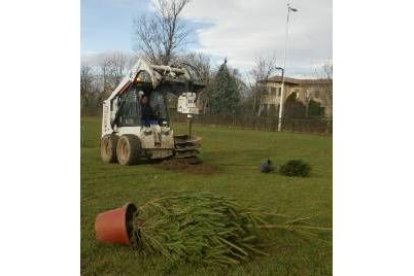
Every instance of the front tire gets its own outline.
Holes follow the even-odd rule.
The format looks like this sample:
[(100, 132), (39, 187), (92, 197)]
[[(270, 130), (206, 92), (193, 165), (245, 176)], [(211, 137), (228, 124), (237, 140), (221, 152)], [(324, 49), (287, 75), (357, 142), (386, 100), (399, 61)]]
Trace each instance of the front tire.
[(132, 165), (138, 163), (138, 162), (140, 155), (141, 149), (141, 145), (139, 140), (136, 136), (132, 135), (124, 135), (119, 138), (116, 149), (116, 153), (119, 164), (124, 165)]
[(109, 134), (111, 135), (105, 135), (105, 136), (101, 138), (101, 145), (100, 150), (101, 148), (101, 159), (106, 163), (114, 163), (117, 161), (116, 150), (118, 140), (118, 136), (113, 134)]

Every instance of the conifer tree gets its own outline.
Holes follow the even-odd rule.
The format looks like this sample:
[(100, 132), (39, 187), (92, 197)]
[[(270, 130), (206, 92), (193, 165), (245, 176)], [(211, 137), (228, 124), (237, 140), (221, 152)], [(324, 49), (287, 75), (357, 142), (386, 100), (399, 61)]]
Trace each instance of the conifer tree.
[(236, 79), (231, 73), (227, 65), (227, 59), (225, 59), (223, 63), (219, 68), (215, 76), (214, 75), (213, 83), (210, 88), (210, 105), (212, 113), (220, 114), (224, 114), (231, 115), (237, 113), (240, 102), (240, 95), (239, 90)]

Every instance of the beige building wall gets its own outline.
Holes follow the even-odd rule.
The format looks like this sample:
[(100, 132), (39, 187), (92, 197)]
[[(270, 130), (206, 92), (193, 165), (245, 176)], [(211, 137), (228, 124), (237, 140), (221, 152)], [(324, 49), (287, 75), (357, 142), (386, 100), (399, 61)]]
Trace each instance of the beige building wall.
[[(298, 83), (285, 82), (285, 89), (284, 102), (292, 93), (296, 93), (297, 99), (301, 102), (306, 105), (311, 99), (316, 102), (320, 103), (323, 108), (324, 106), (325, 113), (325, 117), (332, 118), (332, 95), (327, 94), (332, 92), (332, 83), (331, 85), (315, 83), (311, 80), (309, 84), (300, 84), (299, 82), (304, 80), (298, 80)], [(278, 108), (280, 102), (281, 88), (281, 81), (269, 81), (265, 83), (266, 91), (262, 96), (260, 101), (261, 107), (259, 110), (259, 115), (264, 108), (268, 110), (271, 108)]]
[[(266, 94), (262, 95), (260, 103), (263, 104), (277, 105), (280, 103), (281, 89), (281, 85), (282, 84), (273, 82), (271, 83), (267, 83), (266, 86)], [(303, 89), (297, 85), (293, 84), (286, 84), (285, 82), (285, 87), (284, 100), (286, 100), (292, 93), (297, 92), (298, 96), (298, 99), (302, 99), (302, 97), (304, 101), (304, 96)]]

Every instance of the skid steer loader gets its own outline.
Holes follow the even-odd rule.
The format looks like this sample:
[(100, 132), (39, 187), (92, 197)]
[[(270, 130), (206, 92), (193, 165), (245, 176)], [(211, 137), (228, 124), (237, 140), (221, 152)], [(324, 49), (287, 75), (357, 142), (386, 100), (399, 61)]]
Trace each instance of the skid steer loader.
[[(195, 157), (199, 152), (201, 138), (191, 135), (191, 125), (192, 115), (198, 114), (199, 110), (196, 104), (198, 93), (204, 86), (200, 79), (198, 72), (191, 65), (185, 64), (170, 66), (152, 65), (140, 58), (111, 94), (103, 103), (102, 131), (101, 142), (101, 157), (104, 162), (109, 163), (117, 162), (122, 165), (130, 165), (137, 164), (142, 158), (153, 159), (163, 159), (171, 157), (182, 158), (188, 158)], [(187, 114), (189, 126), (189, 133), (185, 135), (175, 136), (170, 119), (167, 101), (167, 92), (178, 96), (177, 112)], [(154, 117), (149, 120), (142, 118), (142, 101), (145, 96)]]

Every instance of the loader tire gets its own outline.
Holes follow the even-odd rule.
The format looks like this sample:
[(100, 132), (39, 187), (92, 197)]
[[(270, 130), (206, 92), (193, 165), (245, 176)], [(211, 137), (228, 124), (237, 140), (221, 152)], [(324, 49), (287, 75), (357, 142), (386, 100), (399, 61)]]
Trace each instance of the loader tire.
[(141, 145), (139, 140), (136, 136), (132, 135), (124, 135), (119, 138), (116, 149), (117, 158), (120, 165), (133, 165), (137, 163), (139, 159), (141, 150)]
[(105, 135), (105, 136), (101, 138), (101, 144), (100, 148), (101, 152), (101, 159), (106, 163), (115, 163), (117, 160), (116, 150), (117, 144), (119, 138), (117, 135), (111, 134), (109, 135)]

